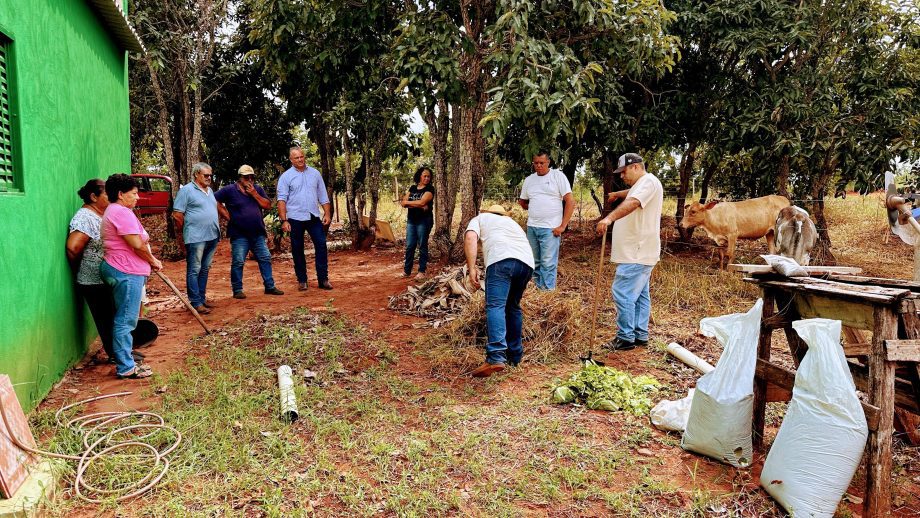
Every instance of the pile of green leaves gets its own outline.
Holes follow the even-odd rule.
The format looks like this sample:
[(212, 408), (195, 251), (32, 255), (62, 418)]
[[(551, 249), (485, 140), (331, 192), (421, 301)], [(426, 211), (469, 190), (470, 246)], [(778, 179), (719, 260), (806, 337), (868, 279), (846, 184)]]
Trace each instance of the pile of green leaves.
[(658, 390), (661, 384), (653, 378), (645, 375), (632, 376), (625, 372), (609, 367), (601, 366), (589, 361), (578, 371), (572, 374), (568, 380), (553, 385), (551, 400), (555, 404), (574, 403), (584, 404), (588, 409), (611, 411), (625, 410), (637, 416), (647, 415), (653, 404), (649, 396)]

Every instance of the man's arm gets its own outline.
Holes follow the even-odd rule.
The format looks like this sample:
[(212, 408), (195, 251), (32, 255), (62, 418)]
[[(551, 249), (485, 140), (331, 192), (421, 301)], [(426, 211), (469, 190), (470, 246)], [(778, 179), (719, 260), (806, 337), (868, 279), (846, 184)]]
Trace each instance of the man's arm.
[(625, 189), (620, 191), (615, 191), (608, 193), (607, 201), (612, 203), (614, 201), (619, 198), (626, 198), (629, 191), (629, 189)]
[(223, 203), (218, 202), (217, 204), (217, 208), (219, 215), (220, 218), (228, 220), (230, 219), (230, 215)]
[(184, 223), (184, 212), (174, 210), (172, 213), (172, 217), (175, 223), (176, 234), (176, 238), (179, 245), (180, 245), (180, 250), (184, 245), (183, 231)]
[(563, 197), (564, 209), (562, 221), (560, 226), (553, 229), (553, 235), (558, 237), (567, 227), (574, 212), (575, 205), (574, 202), (574, 198), (571, 192), (567, 192)]
[(476, 259), (478, 252), (478, 246), (479, 236), (474, 230), (466, 230), (464, 237), (464, 249), (468, 271), (468, 275), (471, 285), (478, 290), (480, 288), (479, 271), (476, 263)]
[(529, 200), (522, 199), (518, 198), (518, 203), (524, 210), (528, 210), (529, 206)]
[(271, 200), (263, 196), (253, 185), (247, 192), (257, 203), (261, 209), (266, 210), (271, 209)]
[(607, 229), (613, 222), (626, 216), (642, 206), (637, 198), (628, 197), (614, 210), (604, 218), (597, 223), (596, 232), (600, 235), (607, 231)]
[(291, 229), (290, 224), (287, 220), (286, 202), (282, 200), (278, 200), (278, 209), (279, 219), (282, 220), (282, 228), (281, 226), (283, 232), (290, 232)]
[(331, 216), (332, 212), (331, 203), (327, 202), (322, 204), (321, 206), (324, 212), (322, 218), (322, 225), (326, 226), (330, 225), (331, 221)]

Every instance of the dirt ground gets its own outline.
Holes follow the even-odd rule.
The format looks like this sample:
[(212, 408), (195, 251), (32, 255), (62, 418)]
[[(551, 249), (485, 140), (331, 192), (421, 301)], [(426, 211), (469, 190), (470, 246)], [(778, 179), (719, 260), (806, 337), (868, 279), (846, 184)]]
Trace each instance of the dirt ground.
[[(298, 307), (334, 312), (366, 327), (369, 332), (385, 340), (399, 356), (396, 366), (402, 376), (422, 386), (447, 385), (459, 391), (481, 382), (460, 374), (450, 379), (434, 378), (424, 359), (411, 351), (420, 334), (431, 332), (414, 327), (421, 319), (400, 314), (387, 309), (388, 298), (403, 291), (413, 281), (402, 277), (402, 247), (374, 248), (367, 252), (340, 250), (330, 252), (329, 267), (333, 291), (320, 290), (316, 285), (311, 254), (307, 257), (310, 286), (307, 292), (298, 292), (290, 255), (284, 252), (273, 259), (275, 284), (286, 293), (282, 296), (264, 295), (256, 261), (246, 261), (244, 280), (247, 299), (233, 299), (229, 279), (230, 255), (229, 242), (223, 239), (219, 246), (210, 271), (208, 298), (215, 307), (204, 319), (215, 333), (222, 333), (225, 326), (240, 323), (262, 315), (282, 314)], [(154, 276), (148, 286), (147, 316), (158, 324), (161, 336), (153, 346), (143, 349), (149, 365), (160, 375), (182, 367), (189, 352), (189, 342), (205, 332), (165, 284)], [(103, 353), (97, 351), (68, 373), (42, 404), (43, 408), (57, 408), (72, 401), (120, 391), (133, 391), (132, 395), (116, 404), (142, 410), (150, 405), (153, 389), (149, 380), (118, 380), (114, 375), (114, 366), (102, 361)], [(711, 480), (711, 489), (728, 493), (756, 485), (764, 456), (757, 454), (752, 471), (739, 473), (716, 462), (687, 453), (675, 446), (668, 447), (657, 443), (638, 455), (650, 455), (660, 462), (655, 476), (666, 478), (676, 485), (689, 487), (692, 478)], [(631, 354), (606, 354), (600, 357), (610, 366), (632, 372), (644, 372), (681, 386), (689, 380), (678, 381), (673, 372), (649, 371), (650, 358), (657, 353), (638, 349)], [(482, 395), (483, 405), (499, 399), (502, 392), (525, 392), (534, 388), (528, 377), (510, 376), (502, 382), (501, 390)], [(165, 262), (165, 273), (180, 289), (184, 288), (185, 261)], [(563, 252), (570, 256), (580, 254), (595, 257), (597, 244), (583, 238), (579, 245)], [(558, 365), (528, 367), (534, 379), (543, 379), (557, 374)], [(596, 416), (594, 426), (606, 427), (611, 424), (603, 412), (593, 412)], [(547, 407), (539, 412), (564, 418), (565, 408)], [(701, 341), (682, 325), (679, 338)], [(116, 403), (103, 402), (92, 410), (113, 410)], [(855, 481), (850, 490), (855, 495), (862, 495)], [(705, 268), (705, 253), (698, 255), (698, 263)], [(858, 516), (861, 506), (851, 505), (851, 511)], [(432, 264), (428, 273), (437, 273), (438, 267)], [(534, 514), (544, 514), (535, 508)]]

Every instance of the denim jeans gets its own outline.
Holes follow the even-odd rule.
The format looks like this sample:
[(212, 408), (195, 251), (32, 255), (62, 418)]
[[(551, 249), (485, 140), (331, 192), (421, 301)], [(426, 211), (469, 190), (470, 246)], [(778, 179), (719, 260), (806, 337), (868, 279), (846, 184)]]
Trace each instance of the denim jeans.
[(204, 304), (206, 300), (206, 290), (210, 266), (218, 243), (218, 239), (195, 243), (186, 243), (187, 263), (186, 281), (188, 298), (193, 307), (198, 307)]
[(254, 251), (264, 285), (264, 289), (269, 290), (275, 288), (272, 272), (271, 255), (266, 243), (265, 235), (251, 237), (239, 237), (231, 238), (231, 254), (232, 258), (230, 275), (231, 279), (231, 286), (234, 293), (243, 291), (243, 271), (246, 258), (250, 250)]
[(112, 345), (117, 375), (125, 375), (135, 368), (135, 362), (132, 355), (133, 343), (133, 338), (131, 333), (136, 327), (144, 294), (144, 287), (147, 280), (146, 276), (123, 273), (103, 261), (100, 267), (100, 272), (105, 283), (111, 287), (115, 308), (112, 329)]
[(313, 216), (307, 221), (288, 219), (291, 226), (290, 238), (292, 255), (296, 277), (299, 283), (307, 283), (306, 263), (304, 249), (304, 233), (308, 233), (313, 243), (315, 252), (315, 265), (318, 282), (328, 281), (328, 272), (326, 236), (320, 217)]
[(623, 340), (631, 342), (635, 340), (648, 340), (649, 336), (648, 326), (650, 317), (651, 303), (649, 293), (649, 282), (653, 266), (638, 264), (618, 264), (612, 286), (612, 294), (617, 310), (617, 337)]
[(488, 342), (486, 348), (486, 361), (491, 364), (507, 363), (516, 364), (520, 362), (523, 354), (522, 339), (522, 315), (520, 301), (533, 271), (528, 265), (516, 259), (510, 258), (496, 262), (487, 268), (485, 281), (486, 301), (486, 313)]
[(537, 288), (543, 290), (554, 290), (556, 286), (557, 267), (561, 237), (553, 235), (552, 229), (527, 226), (527, 237), (534, 255), (535, 268), (533, 274), (534, 282)]
[(428, 257), (428, 242), (430, 233), (433, 225), (433, 221), (426, 221), (415, 223), (408, 221), (406, 229), (406, 248), (404, 264), (404, 273), (407, 275), (411, 274), (415, 253), (416, 247), (419, 248), (419, 262), (418, 272), (425, 272), (427, 267)]

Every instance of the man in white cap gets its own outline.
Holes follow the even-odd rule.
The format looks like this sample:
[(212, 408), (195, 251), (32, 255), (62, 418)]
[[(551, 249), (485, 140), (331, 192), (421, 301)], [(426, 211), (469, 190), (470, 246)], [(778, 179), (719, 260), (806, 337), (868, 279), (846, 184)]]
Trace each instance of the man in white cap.
[(476, 289), (480, 287), (479, 271), (476, 262), (479, 241), (481, 241), (486, 272), (485, 281), (487, 334), (486, 361), (472, 372), (473, 377), (486, 377), (505, 368), (506, 364), (517, 367), (523, 355), (522, 340), (522, 315), (520, 300), (533, 273), (534, 265), (533, 255), (525, 233), (518, 223), (514, 221), (501, 205), (492, 205), (470, 221), (465, 231), (464, 246), (470, 282)]
[(651, 306), (649, 291), (649, 282), (652, 270), (659, 260), (661, 251), (660, 236), (660, 226), (663, 197), (662, 185), (656, 177), (646, 171), (642, 157), (634, 153), (627, 153), (619, 157), (618, 167), (615, 171), (630, 188), (610, 194), (609, 199), (625, 198), (620, 205), (597, 223), (596, 230), (600, 236), (608, 230), (609, 225), (613, 223), (611, 242), (611, 262), (617, 263), (616, 271), (612, 286), (612, 294), (617, 310), (617, 335), (605, 345), (614, 351), (632, 349), (637, 345), (646, 346), (650, 337), (648, 328)]
[(218, 191), (215, 196), (222, 217), (229, 219), (227, 230), (230, 239), (232, 260), (230, 274), (233, 297), (237, 299), (247, 298), (243, 289), (243, 271), (246, 258), (251, 250), (256, 257), (264, 286), (264, 293), (270, 295), (283, 295), (283, 291), (276, 287), (272, 272), (271, 256), (266, 243), (266, 232), (262, 211), (271, 209), (271, 201), (261, 186), (255, 184), (255, 172), (250, 165), (242, 165), (238, 170), (238, 179), (236, 183), (225, 186)]

